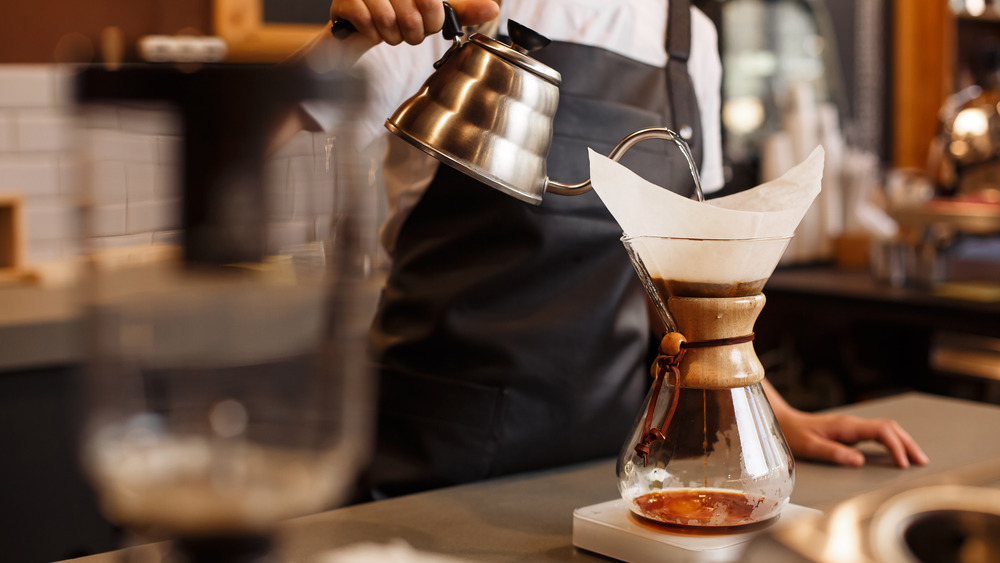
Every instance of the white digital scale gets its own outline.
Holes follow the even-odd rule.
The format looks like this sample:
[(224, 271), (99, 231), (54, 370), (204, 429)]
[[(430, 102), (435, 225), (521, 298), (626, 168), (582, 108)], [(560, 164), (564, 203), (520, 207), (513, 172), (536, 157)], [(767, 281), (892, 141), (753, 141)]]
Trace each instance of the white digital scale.
[[(715, 563), (739, 561), (749, 541), (772, 526), (753, 527), (752, 531), (713, 535), (688, 535), (656, 529), (651, 524), (644, 525), (633, 517), (625, 501), (621, 498), (614, 500), (576, 509), (573, 515), (573, 546), (629, 563), (647, 563), (667, 561), (681, 563), (693, 563), (710, 562)], [(822, 516), (821, 511), (789, 503), (782, 511), (774, 526), (781, 525), (781, 521), (793, 521), (804, 516), (809, 517)]]

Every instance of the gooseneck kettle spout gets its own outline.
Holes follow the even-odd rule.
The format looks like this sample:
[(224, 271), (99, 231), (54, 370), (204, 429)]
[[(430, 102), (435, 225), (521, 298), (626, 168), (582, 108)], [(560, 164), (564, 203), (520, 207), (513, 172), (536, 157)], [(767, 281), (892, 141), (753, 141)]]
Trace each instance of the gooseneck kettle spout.
[[(703, 191), (701, 187), (698, 169), (688, 145), (679, 134), (665, 127), (656, 127), (639, 130), (628, 135), (617, 144), (608, 156), (616, 162), (634, 145), (644, 140), (659, 139), (674, 141), (683, 154), (688, 164), (694, 183), (695, 195), (699, 201), (704, 201)], [(577, 184), (568, 185), (549, 179), (546, 185), (545, 191), (561, 195), (577, 195), (588, 191), (593, 188), (590, 179)]]

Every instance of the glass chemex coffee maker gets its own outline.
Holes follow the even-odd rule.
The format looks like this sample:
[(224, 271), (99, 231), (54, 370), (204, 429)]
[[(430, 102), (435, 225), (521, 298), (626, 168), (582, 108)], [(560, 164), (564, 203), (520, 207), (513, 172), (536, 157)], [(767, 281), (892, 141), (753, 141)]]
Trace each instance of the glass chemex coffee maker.
[(775, 518), (789, 501), (794, 482), (794, 461), (762, 388), (764, 370), (753, 349), (753, 325), (766, 300), (761, 292), (791, 237), (732, 239), (704, 239), (649, 236), (624, 237), (623, 241), (638, 274), (668, 331), (661, 341), (658, 356), (652, 366), (653, 384), (619, 457), (617, 468), (620, 492), (632, 513), (653, 522), (690, 528), (721, 529), (765, 522)]

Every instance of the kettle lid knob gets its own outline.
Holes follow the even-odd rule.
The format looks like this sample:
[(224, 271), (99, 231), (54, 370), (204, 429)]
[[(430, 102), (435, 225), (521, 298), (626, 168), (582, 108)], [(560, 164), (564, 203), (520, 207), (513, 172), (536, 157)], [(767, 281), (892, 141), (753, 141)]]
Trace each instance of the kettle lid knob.
[(545, 47), (550, 43), (549, 39), (535, 31), (513, 20), (508, 20), (508, 33), (511, 39), (513, 48), (524, 54), (536, 51)]

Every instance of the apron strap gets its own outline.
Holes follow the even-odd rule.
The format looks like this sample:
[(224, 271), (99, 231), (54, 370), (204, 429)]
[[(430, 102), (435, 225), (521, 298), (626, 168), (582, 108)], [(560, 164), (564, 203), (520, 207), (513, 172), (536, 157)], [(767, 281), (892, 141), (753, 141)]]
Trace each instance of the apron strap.
[(668, 15), (666, 45), (666, 49), (671, 62), (677, 61), (685, 66), (690, 56), (691, 33), (690, 8), (690, 0), (668, 0)]
[(690, 55), (691, 43), (691, 7), (690, 0), (668, 0), (668, 14), (666, 44), (668, 59), (666, 68), (667, 88), (671, 113), (676, 120), (685, 118), (679, 116), (694, 116), (689, 124), (679, 120), (674, 124), (676, 131), (692, 147), (694, 156), (700, 168), (703, 160), (703, 152), (697, 148), (701, 145), (702, 134), (700, 114), (695, 93), (689, 75), (687, 64)]

